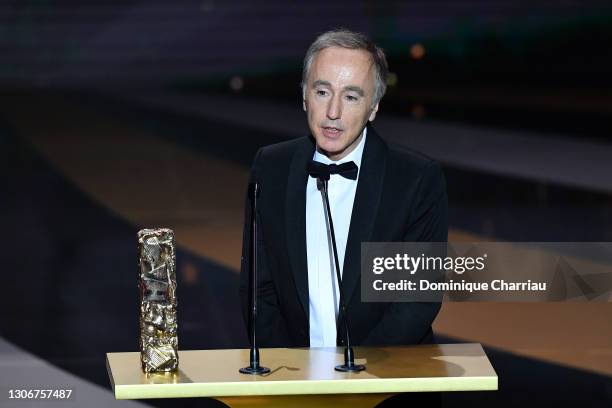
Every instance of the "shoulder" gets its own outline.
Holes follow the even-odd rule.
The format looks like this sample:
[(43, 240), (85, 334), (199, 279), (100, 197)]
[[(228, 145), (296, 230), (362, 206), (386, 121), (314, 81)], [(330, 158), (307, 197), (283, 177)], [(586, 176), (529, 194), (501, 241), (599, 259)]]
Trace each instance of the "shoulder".
[(311, 154), (314, 150), (314, 143), (310, 137), (302, 137), (262, 147), (258, 150), (253, 161), (251, 172), (251, 177), (254, 178), (279, 180), (279, 178), (286, 177), (297, 154), (301, 156)]
[(432, 158), (411, 148), (386, 141), (373, 129), (370, 129), (372, 136), (375, 140), (373, 144), (383, 146), (375, 149), (385, 152), (386, 174), (392, 178), (404, 182), (415, 181), (429, 174), (433, 174), (440, 178), (442, 171), (440, 164)]
[(418, 205), (428, 208), (435, 203), (443, 203), (447, 200), (446, 183), (445, 177), (440, 163), (432, 158), (422, 153), (407, 147), (391, 143), (385, 143), (387, 147), (385, 178), (385, 182), (394, 190), (396, 199), (398, 191), (403, 191), (408, 196), (412, 197)]
[(417, 175), (429, 172), (441, 172), (441, 166), (436, 160), (422, 153), (412, 149), (394, 144), (387, 144), (388, 148), (387, 164), (392, 170), (397, 171), (404, 176), (409, 175)]
[(266, 162), (271, 161), (278, 163), (289, 162), (295, 153), (300, 150), (308, 148), (314, 144), (309, 137), (305, 136), (282, 142), (261, 147), (258, 151), (255, 157), (255, 161), (262, 161)]
[(446, 196), (446, 180), (440, 163), (428, 156), (417, 151), (399, 146), (389, 147), (389, 152), (387, 164), (387, 174), (394, 178), (392, 184), (406, 186), (411, 185), (415, 194), (420, 197), (425, 201), (436, 201)]

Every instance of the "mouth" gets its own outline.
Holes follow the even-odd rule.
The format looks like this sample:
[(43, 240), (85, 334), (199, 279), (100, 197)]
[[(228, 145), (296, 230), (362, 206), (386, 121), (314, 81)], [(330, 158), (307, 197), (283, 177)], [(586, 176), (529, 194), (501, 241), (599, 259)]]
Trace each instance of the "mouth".
[(325, 126), (323, 127), (322, 128), (322, 132), (324, 136), (330, 138), (334, 139), (339, 137), (342, 133), (343, 131), (344, 130), (336, 127), (331, 127)]

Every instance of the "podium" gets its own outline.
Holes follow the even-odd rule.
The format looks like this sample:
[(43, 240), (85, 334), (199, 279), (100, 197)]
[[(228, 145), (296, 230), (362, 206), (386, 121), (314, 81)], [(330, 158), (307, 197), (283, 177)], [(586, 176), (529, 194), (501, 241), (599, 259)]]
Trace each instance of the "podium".
[(480, 344), (445, 344), (392, 347), (355, 347), (356, 363), (368, 365), (366, 371), (355, 373), (342, 373), (334, 370), (334, 366), (343, 362), (343, 348), (281, 348), (261, 349), (262, 364), (272, 369), (269, 374), (260, 376), (240, 374), (238, 369), (248, 364), (249, 349), (203, 350), (179, 351), (179, 369), (172, 373), (143, 373), (140, 363), (140, 352), (107, 353), (107, 369), (116, 399), (212, 397), (232, 407), (253, 406), (331, 406), (372, 407), (394, 394), (407, 392), (454, 391), (474, 391), (497, 390), (498, 378)]

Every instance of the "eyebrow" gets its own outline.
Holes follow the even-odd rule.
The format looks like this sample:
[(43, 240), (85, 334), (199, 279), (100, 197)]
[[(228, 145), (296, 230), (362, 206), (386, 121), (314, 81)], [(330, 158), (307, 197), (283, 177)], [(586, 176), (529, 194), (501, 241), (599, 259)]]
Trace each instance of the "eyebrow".
[[(357, 86), (350, 85), (345, 87), (344, 88), (345, 91), (355, 92), (361, 96), (364, 96), (365, 93), (364, 93), (363, 89)], [(313, 82), (313, 88), (320, 86), (332, 87), (330, 82), (323, 80), (317, 80)]]
[(357, 86), (346, 86), (344, 89), (344, 90), (354, 92), (360, 95), (360, 96), (364, 96), (364, 90)]
[(322, 86), (331, 87), (331, 83), (327, 81), (321, 80), (317, 80), (313, 82), (312, 88), (317, 88), (315, 87)]

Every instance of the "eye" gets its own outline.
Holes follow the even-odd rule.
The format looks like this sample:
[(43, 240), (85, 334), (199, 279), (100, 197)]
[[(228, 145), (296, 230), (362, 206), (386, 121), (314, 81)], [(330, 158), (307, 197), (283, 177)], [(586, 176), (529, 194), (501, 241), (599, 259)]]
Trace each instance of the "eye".
[(357, 96), (351, 95), (346, 95), (346, 99), (351, 102), (356, 102), (359, 98)]
[(325, 96), (329, 93), (325, 90), (319, 89), (320, 90), (315, 90), (316, 95), (319, 96)]

